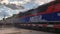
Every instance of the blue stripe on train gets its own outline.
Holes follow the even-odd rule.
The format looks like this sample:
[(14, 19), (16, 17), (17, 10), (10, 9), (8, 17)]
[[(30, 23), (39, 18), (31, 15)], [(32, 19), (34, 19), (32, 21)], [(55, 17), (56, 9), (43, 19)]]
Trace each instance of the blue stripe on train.
[(24, 23), (29, 22), (30, 17), (27, 17), (23, 18), (19, 18), (18, 21)]
[[(42, 19), (41, 17), (40, 19), (41, 16), (39, 15), (36, 17), (35, 15), (32, 21), (31, 22), (35, 21), (36, 22), (35, 20), (37, 19), (37, 22), (41, 20), (53, 21), (60, 21), (60, 13), (59, 16), (58, 15), (59, 12), (54, 13), (46, 14), (42, 15)], [(31, 17), (32, 16), (27, 17), (29, 16), (23, 18), (19, 18), (19, 20), (17, 21), (24, 23), (29, 22)]]
[(44, 19), (48, 21), (60, 21), (60, 14), (58, 17), (58, 13), (60, 13), (60, 12), (58, 12), (54, 13), (46, 14), (42, 15), (42, 19)]

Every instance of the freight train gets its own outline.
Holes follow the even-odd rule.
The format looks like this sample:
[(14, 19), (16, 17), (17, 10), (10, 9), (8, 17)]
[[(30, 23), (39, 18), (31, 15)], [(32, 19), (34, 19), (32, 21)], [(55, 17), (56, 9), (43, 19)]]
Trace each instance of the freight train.
[(29, 10), (24, 12), (19, 13), (18, 16), (18, 23), (14, 23), (17, 24), (15, 26), (29, 29), (40, 30), (52, 32), (59, 32), (60, 34), (60, 3), (58, 2), (51, 2), (46, 4), (45, 4), (38, 7), (34, 9)]

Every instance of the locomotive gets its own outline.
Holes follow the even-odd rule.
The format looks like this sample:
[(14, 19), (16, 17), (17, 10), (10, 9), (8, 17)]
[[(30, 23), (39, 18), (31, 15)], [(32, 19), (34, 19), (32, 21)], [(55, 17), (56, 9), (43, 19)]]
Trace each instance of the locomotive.
[(40, 30), (52, 32), (60, 32), (60, 2), (51, 2), (46, 4), (45, 4), (38, 7), (34, 9), (29, 10), (24, 12), (19, 13), (18, 16), (18, 22), (14, 24), (17, 24), (15, 26), (29, 29)]

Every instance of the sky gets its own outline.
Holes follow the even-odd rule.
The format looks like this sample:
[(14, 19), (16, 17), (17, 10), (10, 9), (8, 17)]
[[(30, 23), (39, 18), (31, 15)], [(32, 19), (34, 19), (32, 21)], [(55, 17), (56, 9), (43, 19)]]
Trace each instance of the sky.
[[(6, 18), (12, 16), (14, 14), (18, 14), (19, 12), (23, 12), (27, 10), (29, 10), (33, 8), (35, 8), (45, 3), (47, 3), (53, 0), (2, 0), (4, 1), (0, 1), (0, 21), (4, 16), (5, 14)], [(15, 5), (16, 9), (12, 8), (13, 7), (14, 7)], [(4, 4), (5, 2), (5, 6)], [(12, 4), (13, 4), (13, 5), (12, 6)], [(22, 7), (23, 7), (23, 8), (22, 9)]]

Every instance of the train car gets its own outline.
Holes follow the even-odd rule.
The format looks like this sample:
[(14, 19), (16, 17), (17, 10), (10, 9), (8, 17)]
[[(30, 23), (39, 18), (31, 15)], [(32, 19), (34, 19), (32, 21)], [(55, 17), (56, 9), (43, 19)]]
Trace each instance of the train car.
[[(25, 12), (24, 13), (21, 13), (18, 16), (19, 19), (18, 20), (20, 22), (18, 24), (16, 24), (17, 27), (23, 27), (23, 28), (34, 29), (34, 30), (43, 30), (43, 31), (49, 31), (49, 32), (59, 32), (60, 33), (60, 3), (59, 2), (51, 2), (51, 3), (47, 3), (47, 4), (45, 4), (38, 7), (38, 8), (35, 9), (32, 9)], [(18, 26), (17, 25), (18, 25)]]

